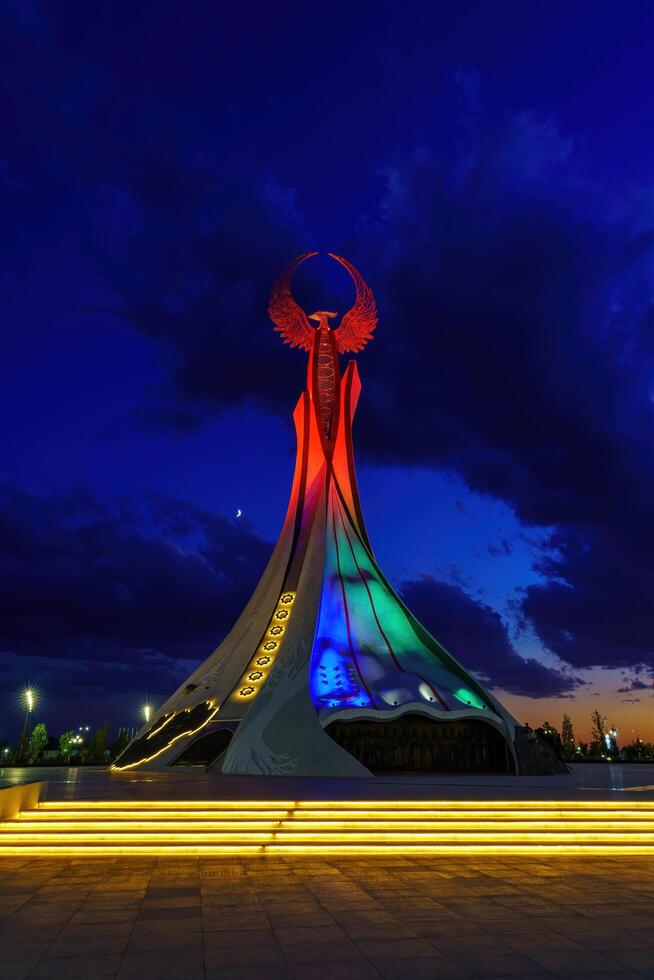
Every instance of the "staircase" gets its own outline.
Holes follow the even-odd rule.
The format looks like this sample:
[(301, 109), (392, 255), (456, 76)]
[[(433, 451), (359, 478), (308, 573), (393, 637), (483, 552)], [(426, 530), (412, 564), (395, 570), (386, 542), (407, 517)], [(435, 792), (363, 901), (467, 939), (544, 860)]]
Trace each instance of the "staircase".
[(0, 824), (0, 855), (75, 856), (283, 855), (459, 855), (578, 854), (631, 855), (654, 854), (654, 802), (511, 802), (505, 801), (427, 802), (423, 801), (349, 802), (216, 801), (204, 802), (100, 802), (43, 802)]

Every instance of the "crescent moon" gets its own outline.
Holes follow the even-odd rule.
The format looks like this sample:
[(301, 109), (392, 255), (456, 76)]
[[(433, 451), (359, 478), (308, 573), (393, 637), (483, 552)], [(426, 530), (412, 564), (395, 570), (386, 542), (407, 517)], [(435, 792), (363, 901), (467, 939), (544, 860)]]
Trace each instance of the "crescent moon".
[(238, 508), (236, 514), (236, 518), (240, 518), (242, 516), (242, 512), (240, 508)]

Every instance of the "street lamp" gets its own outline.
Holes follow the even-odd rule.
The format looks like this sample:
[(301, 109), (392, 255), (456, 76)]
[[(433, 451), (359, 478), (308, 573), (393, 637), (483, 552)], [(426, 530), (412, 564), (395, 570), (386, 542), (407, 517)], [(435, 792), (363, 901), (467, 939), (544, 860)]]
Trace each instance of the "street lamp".
[(143, 705), (142, 711), (146, 724), (150, 722), (151, 717), (152, 713), (152, 706), (147, 703)]
[(37, 696), (36, 692), (33, 688), (28, 686), (20, 694), (20, 699), (25, 710), (25, 718), (23, 730), (19, 745), (18, 756), (18, 761), (23, 762), (27, 753), (28, 737), (28, 732), (30, 720), (30, 716), (34, 709), (37, 701)]

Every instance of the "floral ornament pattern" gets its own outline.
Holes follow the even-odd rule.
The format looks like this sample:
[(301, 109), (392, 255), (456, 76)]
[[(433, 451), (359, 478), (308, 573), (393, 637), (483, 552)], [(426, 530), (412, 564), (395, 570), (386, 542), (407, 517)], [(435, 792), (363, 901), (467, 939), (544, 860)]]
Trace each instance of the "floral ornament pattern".
[[(267, 681), (268, 674), (281, 645), (283, 635), (286, 631), (286, 622), (282, 626), (279, 621), (288, 620), (295, 597), (295, 593), (283, 592), (280, 597), (259, 646), (245, 673), (231, 695), (232, 698), (253, 698)], [(279, 639), (270, 639), (275, 636)]]

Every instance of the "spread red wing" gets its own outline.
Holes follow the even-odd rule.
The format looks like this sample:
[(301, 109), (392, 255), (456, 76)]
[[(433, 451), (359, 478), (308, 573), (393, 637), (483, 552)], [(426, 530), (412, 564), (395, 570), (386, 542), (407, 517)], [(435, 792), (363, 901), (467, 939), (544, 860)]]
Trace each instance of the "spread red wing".
[(378, 320), (376, 303), (372, 292), (355, 268), (345, 259), (333, 253), (328, 254), (337, 261), (349, 272), (356, 286), (356, 298), (354, 306), (343, 316), (340, 325), (333, 333), (340, 353), (360, 351), (371, 338)]
[(290, 286), (292, 276), (297, 266), (318, 253), (314, 251), (301, 254), (290, 262), (274, 283), (269, 300), (268, 312), (275, 326), (275, 330), (279, 332), (284, 342), (293, 347), (298, 346), (309, 352), (312, 348), (314, 330), (304, 312), (293, 298)]

